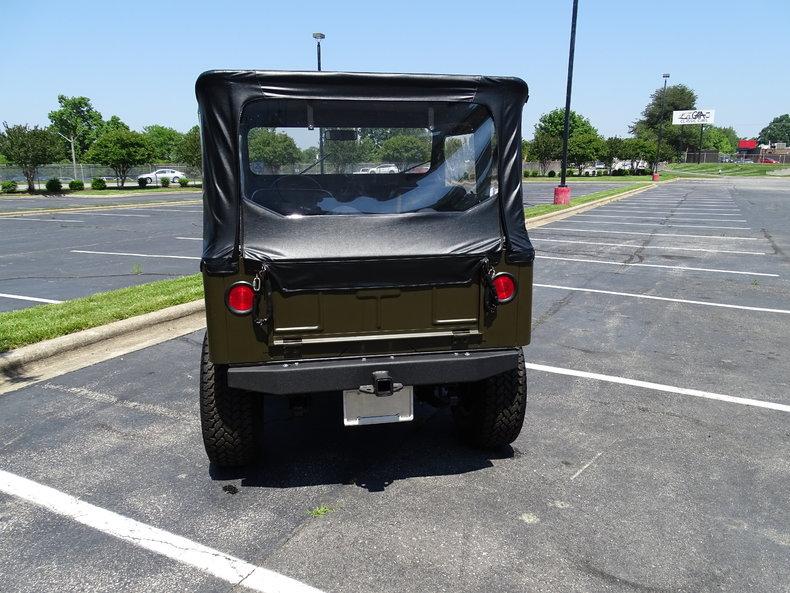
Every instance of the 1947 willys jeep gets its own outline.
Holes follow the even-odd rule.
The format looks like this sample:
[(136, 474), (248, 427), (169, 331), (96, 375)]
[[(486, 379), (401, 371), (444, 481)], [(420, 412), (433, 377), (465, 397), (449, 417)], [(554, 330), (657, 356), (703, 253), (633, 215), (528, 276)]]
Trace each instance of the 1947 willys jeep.
[(196, 80), (204, 160), (204, 234), (202, 259), (207, 325), (201, 363), (200, 402), (203, 437), (209, 459), (220, 467), (247, 464), (256, 456), (262, 398), (269, 394), (294, 395), (342, 392), (343, 420), (347, 426), (412, 420), (415, 398), (450, 404), (460, 435), (476, 447), (498, 447), (512, 442), (521, 430), (526, 406), (526, 381), (522, 347), (530, 342), (533, 250), (524, 224), (521, 181), (521, 114), (529, 91), (521, 79), (499, 77), (267, 71), (209, 71)]

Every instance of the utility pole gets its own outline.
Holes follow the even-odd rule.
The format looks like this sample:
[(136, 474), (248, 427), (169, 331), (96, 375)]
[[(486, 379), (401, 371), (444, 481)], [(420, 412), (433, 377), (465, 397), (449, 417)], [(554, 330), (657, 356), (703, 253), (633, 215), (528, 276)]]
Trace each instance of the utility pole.
[(660, 123), (657, 138), (656, 154), (652, 179), (654, 181), (659, 181), (659, 170), (658, 170), (660, 155), (660, 150), (664, 126), (667, 81), (670, 76), (669, 72), (662, 75), (664, 82), (662, 96), (660, 114)]
[(701, 124), (700, 127), (699, 147), (698, 152), (698, 158), (697, 160), (698, 164), (702, 162), (703, 139), (704, 125), (705, 124)]
[(570, 189), (566, 185), (566, 178), (568, 147), (569, 133), (569, 126), (571, 99), (573, 68), (575, 48), (576, 25), (577, 21), (578, 4), (578, 0), (573, 0), (569, 55), (566, 92), (566, 97), (563, 140), (561, 170), (561, 181), (559, 186), (554, 189), (554, 204), (569, 204), (570, 200)]
[[(321, 58), (321, 40), (325, 39), (325, 34), (317, 32), (313, 33), (313, 37), (316, 41), (317, 61), (317, 71), (322, 71)], [(318, 130), (319, 134), (319, 149), (320, 171), (322, 175), (325, 173), (324, 157), (323, 134), (322, 128), (320, 126)]]
[(68, 137), (59, 132), (57, 132), (60, 136), (70, 143), (71, 149), (72, 160), (73, 168), (73, 179), (77, 180), (77, 172), (75, 150), (75, 136)]

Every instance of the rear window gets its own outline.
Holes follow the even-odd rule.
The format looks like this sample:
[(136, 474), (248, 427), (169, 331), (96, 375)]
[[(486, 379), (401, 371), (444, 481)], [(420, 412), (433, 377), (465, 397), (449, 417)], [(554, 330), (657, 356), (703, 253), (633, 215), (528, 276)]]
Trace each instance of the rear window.
[(462, 212), (496, 196), (496, 137), (493, 122), (487, 108), (473, 103), (262, 100), (247, 105), (242, 115), (241, 154), (244, 199), (284, 216), (399, 214), (423, 212)]

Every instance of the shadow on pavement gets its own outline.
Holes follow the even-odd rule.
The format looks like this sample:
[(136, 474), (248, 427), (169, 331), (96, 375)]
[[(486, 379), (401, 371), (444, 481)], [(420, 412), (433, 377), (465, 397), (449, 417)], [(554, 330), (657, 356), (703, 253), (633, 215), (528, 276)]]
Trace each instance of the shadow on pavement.
[(274, 398), (267, 399), (262, 443), (263, 457), (259, 465), (229, 469), (210, 466), (209, 473), (214, 481), (241, 480), (241, 487), (287, 488), (327, 484), (354, 484), (371, 492), (382, 491), (395, 481), (415, 477), (461, 474), (492, 467), (491, 459), (512, 458), (518, 453), (510, 446), (494, 451), (481, 451), (464, 445), (457, 437), (448, 408), (436, 409), (427, 405), (418, 405), (415, 420), (407, 423), (345, 428), (343, 424), (339, 398), (324, 395), (313, 398), (313, 403), (303, 417), (292, 417), (285, 403)]

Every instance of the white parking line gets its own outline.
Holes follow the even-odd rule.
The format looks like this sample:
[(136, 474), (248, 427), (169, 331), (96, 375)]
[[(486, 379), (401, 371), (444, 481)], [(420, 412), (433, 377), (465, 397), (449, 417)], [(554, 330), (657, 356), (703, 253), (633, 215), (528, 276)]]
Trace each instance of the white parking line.
[(660, 268), (684, 271), (719, 273), (742, 275), (764, 276), (771, 277), (778, 277), (778, 274), (728, 270), (681, 266), (641, 263), (624, 262), (576, 258), (559, 257), (555, 256), (536, 255), (535, 259), (544, 259), (562, 261), (625, 266)]
[(86, 502), (55, 489), (0, 469), (0, 491), (44, 508), (56, 514), (126, 542), (202, 571), (235, 586), (240, 586), (262, 593), (321, 593), (320, 590), (278, 573), (252, 564), (196, 542)]
[(748, 222), (744, 219), (739, 219), (727, 220), (704, 218), (680, 218), (672, 216), (646, 216), (616, 215), (592, 214), (578, 214), (575, 216), (582, 217), (607, 218), (648, 219), (666, 220), (670, 219), (680, 221), (692, 221), (697, 222), (697, 221), (720, 222)]
[(654, 210), (658, 209), (691, 212), (698, 211), (702, 212), (721, 211), (740, 211), (740, 208), (726, 207), (689, 207), (675, 206), (638, 204), (618, 203), (612, 203), (612, 205), (606, 207), (612, 209), (647, 210)]
[(643, 235), (661, 237), (709, 238), (712, 239), (735, 240), (760, 240), (760, 238), (752, 237), (727, 236), (717, 235), (703, 235), (689, 234), (667, 233), (659, 233), (632, 231), (609, 230), (591, 229), (578, 229), (562, 227), (547, 226), (543, 228), (529, 229), (530, 234), (537, 232), (549, 232), (556, 230), (569, 231), (579, 233), (600, 233), (611, 234), (634, 235)]
[[(678, 214), (678, 211), (652, 210), (646, 210), (642, 208), (633, 208), (603, 207), (600, 211), (611, 212), (620, 212), (634, 214), (642, 213), (654, 215), (674, 216)], [(694, 216), (698, 216), (702, 215), (713, 216), (730, 217), (742, 215), (741, 213), (730, 213), (702, 211), (688, 212), (679, 213), (683, 215), (688, 214)]]
[(26, 301), (43, 303), (52, 304), (58, 304), (64, 301), (43, 298), (12, 294), (0, 293), (0, 297), (9, 299)]
[(151, 206), (153, 207), (141, 208), (123, 208), (123, 210), (146, 211), (164, 212), (168, 212), (185, 213), (183, 212), (192, 213), (198, 213), (203, 211), (201, 210), (190, 210), (170, 208), (162, 208)]
[(134, 214), (112, 213), (101, 213), (91, 212), (79, 211), (79, 215), (96, 216), (122, 217), (152, 217), (148, 214)]
[(564, 286), (534, 283), (533, 286), (544, 288), (563, 290), (612, 295), (661, 301), (717, 307), (752, 311), (765, 312), (784, 314), (790, 314), (790, 310), (767, 308), (728, 304), (673, 298), (631, 293), (595, 289)]
[(198, 241), (202, 241), (202, 238), (200, 237), (186, 237), (176, 236), (178, 237), (174, 237), (178, 240), (183, 240)]
[(526, 368), (533, 370), (557, 374), (626, 385), (663, 392), (696, 397), (786, 412), (790, 412), (790, 405), (748, 398), (739, 397), (692, 389), (609, 375), (532, 363), (525, 363)]
[[(564, 223), (581, 224), (597, 224), (626, 225), (651, 226), (655, 227), (660, 226), (667, 228), (692, 228), (715, 229), (746, 230), (751, 230), (751, 227), (716, 226), (708, 225), (696, 225), (680, 224), (682, 225), (666, 224), (663, 222), (647, 223), (620, 221), (576, 221), (569, 219), (565, 219)], [(578, 217), (582, 215), (574, 215)]]
[(0, 221), (7, 220), (20, 220), (29, 221), (52, 222), (62, 222), (81, 223), (85, 222), (83, 220), (71, 219), (50, 219), (38, 218), (23, 216), (15, 216), (13, 217), (0, 217)]
[(537, 237), (534, 241), (542, 241), (560, 243), (581, 244), (620, 247), (627, 247), (645, 249), (657, 249), (676, 250), (721, 253), (756, 255), (767, 255), (763, 252), (734, 250), (726, 250), (703, 248), (671, 246), (627, 244), (585, 241), (579, 240), (557, 239)]
[(102, 255), (125, 256), (135, 257), (154, 258), (184, 259), (191, 260), (200, 260), (200, 257), (190, 256), (167, 255), (155, 254), (146, 254), (123, 252), (108, 252), (102, 251), (80, 250), (71, 250), (71, 253), (92, 254)]

